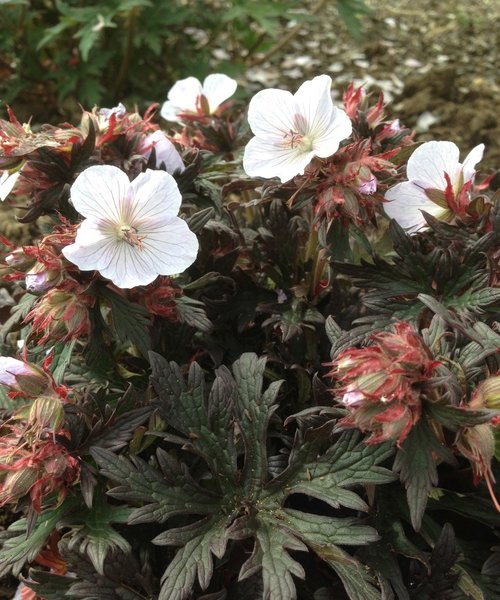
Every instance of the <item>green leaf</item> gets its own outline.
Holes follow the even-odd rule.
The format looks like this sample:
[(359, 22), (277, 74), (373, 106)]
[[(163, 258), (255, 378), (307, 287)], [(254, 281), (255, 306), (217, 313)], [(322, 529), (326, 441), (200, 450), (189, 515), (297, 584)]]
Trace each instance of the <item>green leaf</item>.
[(0, 342), (4, 342), (7, 334), (10, 332), (13, 326), (26, 317), (26, 316), (31, 309), (38, 298), (38, 297), (32, 294), (25, 293), (11, 311), (11, 316), (0, 326)]
[(431, 417), (435, 419), (448, 429), (456, 431), (461, 427), (468, 427), (484, 423), (489, 422), (493, 416), (491, 411), (487, 410), (475, 410), (432, 403), (428, 403), (426, 409)]
[(203, 372), (198, 364), (194, 363), (190, 366), (187, 383), (185, 383), (179, 366), (175, 363), (169, 363), (158, 354), (150, 353), (152, 372), (151, 380), (160, 400), (156, 403), (161, 415), (171, 426), (184, 435), (183, 443), (185, 449), (196, 453), (204, 458), (220, 485), (222, 491), (229, 485), (234, 485), (236, 474), (236, 454), (233, 437), (229, 434), (232, 428), (232, 404), (235, 391), (235, 383), (226, 367), (218, 368), (216, 378), (209, 394), (207, 392)]
[(406, 489), (408, 505), (410, 511), (411, 523), (417, 532), (420, 528), (422, 519), (426, 506), (429, 493), (434, 485), (438, 482), (435, 454), (442, 459), (453, 462), (453, 455), (448, 449), (441, 445), (430, 429), (426, 421), (421, 419), (412, 429), (398, 451), (394, 463), (394, 471), (400, 474), (400, 478)]
[(248, 558), (241, 568), (239, 576), (240, 580), (247, 578), (262, 568), (262, 573), (264, 589), (264, 597), (270, 600), (296, 600), (296, 590), (292, 575), (304, 579), (305, 571), (301, 564), (291, 557), (287, 550), (298, 551), (306, 551), (308, 547), (285, 527), (280, 526), (278, 522), (272, 519), (267, 519), (265, 513), (262, 517), (258, 517), (252, 525), (255, 531), (256, 541), (252, 555)]
[(379, 536), (376, 530), (372, 527), (361, 523), (357, 517), (348, 517), (338, 518), (306, 513), (301, 511), (289, 509), (284, 509), (282, 517), (278, 512), (278, 518), (283, 519), (287, 527), (293, 529), (300, 538), (307, 543), (310, 541), (323, 546), (336, 544), (349, 545), (364, 545), (378, 540)]
[(235, 410), (242, 437), (244, 441), (246, 453), (243, 471), (243, 477), (246, 483), (246, 493), (251, 495), (255, 485), (259, 485), (266, 480), (268, 471), (266, 446), (267, 430), (270, 418), (277, 407), (275, 403), (282, 381), (273, 381), (263, 393), (262, 389), (266, 360), (251, 353), (245, 353), (233, 365), (233, 372), (238, 392), (237, 399), (235, 399)]
[(153, 467), (136, 457), (127, 458), (119, 456), (101, 448), (92, 448), (91, 453), (101, 469), (102, 474), (118, 484), (107, 493), (112, 497), (132, 503), (145, 503), (133, 510), (128, 520), (130, 524), (153, 522), (163, 523), (173, 515), (205, 515), (220, 511), (220, 502), (217, 497), (199, 487), (190, 477), (186, 469), (178, 462), (161, 449), (157, 449), (157, 457), (162, 470)]
[(54, 357), (50, 366), (54, 379), (57, 384), (61, 384), (63, 382), (64, 374), (71, 361), (72, 354), (76, 343), (76, 339), (71, 341), (68, 343), (63, 343), (59, 342), (55, 344), (55, 348)]
[(344, 432), (325, 454), (312, 460), (307, 459), (308, 448), (307, 437), (303, 440), (297, 435), (290, 456), (288, 468), (269, 484), (269, 489), (274, 490), (277, 485), (286, 482), (286, 496), (299, 493), (309, 495), (325, 502), (335, 508), (342, 506), (363, 511), (369, 510), (366, 504), (350, 487), (363, 484), (384, 484), (394, 481), (395, 476), (390, 470), (376, 465), (392, 455), (394, 450), (388, 443), (370, 447), (364, 443), (359, 433), (355, 431)]
[(41, 597), (45, 600), (61, 600), (64, 596), (70, 585), (74, 583), (74, 577), (69, 577), (58, 575), (39, 569), (29, 569), (29, 581), (25, 584), (36, 593), (37, 597)]
[(90, 509), (79, 512), (64, 520), (60, 525), (71, 527), (71, 531), (66, 534), (69, 550), (76, 549), (81, 553), (86, 553), (89, 557), (98, 574), (104, 574), (104, 562), (109, 553), (118, 548), (126, 554), (131, 550), (130, 544), (116, 530), (111, 527), (111, 523), (126, 523), (133, 510), (132, 508), (115, 506), (110, 505), (102, 495), (95, 494), (93, 505)]
[(64, 516), (72, 510), (76, 504), (76, 500), (67, 500), (57, 508), (44, 511), (39, 515), (35, 524), (30, 534), (26, 535), (28, 525), (27, 520), (23, 518), (10, 525), (6, 532), (7, 535), (13, 536), (6, 539), (0, 551), (0, 577), (12, 571), (15, 576), (19, 574), (26, 563), (32, 563), (40, 551), (46, 543), (50, 535)]
[[(213, 562), (212, 553), (219, 557), (224, 556), (226, 544), (228, 539), (226, 527), (228, 523), (228, 517), (210, 519), (204, 524), (200, 533), (185, 542), (184, 546), (176, 554), (164, 573), (161, 580), (162, 586), (158, 600), (183, 600), (189, 596), (193, 588), (196, 579), (202, 590), (207, 588), (211, 580), (213, 569)], [(165, 544), (165, 539), (161, 540)], [(154, 541), (159, 542), (158, 538)]]
[(204, 304), (197, 300), (190, 298), (187, 296), (182, 296), (176, 299), (176, 303), (177, 315), (180, 322), (188, 325), (202, 332), (210, 332), (213, 327), (204, 309)]
[(119, 340), (123, 342), (127, 341), (135, 345), (145, 357), (151, 348), (151, 342), (148, 330), (150, 323), (150, 316), (145, 308), (137, 304), (130, 302), (125, 298), (108, 288), (101, 288), (100, 295), (108, 301), (111, 309), (112, 328)]
[(363, 0), (336, 0), (337, 9), (341, 18), (345, 24), (350, 34), (358, 41), (362, 39), (363, 32), (362, 23), (362, 17), (371, 13), (371, 11)]
[[(357, 512), (368, 510), (362, 486), (383, 484), (395, 480), (394, 472), (380, 466), (394, 451), (390, 445), (367, 446), (358, 432), (350, 431), (332, 437), (333, 422), (320, 419), (321, 427), (307, 428), (312, 418), (296, 417), (298, 430), (286, 463), (286, 455), (272, 467), (266, 449), (279, 438), (275, 429), (269, 430), (269, 423), (275, 411), (281, 380), (265, 384), (266, 360), (250, 353), (244, 354), (232, 365), (232, 372), (225, 367), (218, 368), (210, 387), (199, 364), (191, 364), (186, 379), (179, 365), (150, 352), (153, 385), (158, 397), (154, 402), (170, 429), (158, 433), (171, 450), (160, 449), (146, 462), (138, 457), (117, 456), (102, 448), (92, 448), (92, 454), (100, 469), (100, 473), (115, 485), (107, 492), (115, 499), (135, 506), (128, 520), (129, 525), (152, 522), (164, 526), (151, 542), (155, 544), (179, 547), (162, 576), (161, 600), (186, 600), (197, 582), (203, 591), (209, 586), (214, 567), (214, 556), (223, 559), (229, 540), (254, 539), (254, 552), (241, 568), (240, 579), (262, 571), (263, 597), (275, 600), (288, 600), (296, 597), (294, 578), (305, 574), (301, 558), (289, 552), (313, 550), (339, 573), (350, 599), (380, 599), (362, 565), (335, 544), (367, 545), (379, 539), (376, 530), (359, 519)], [(344, 507), (339, 515), (313, 514), (292, 508), (289, 503), (304, 495), (317, 499), (335, 508)], [(279, 427), (279, 418), (272, 422)], [(271, 472), (280, 473), (271, 479)]]

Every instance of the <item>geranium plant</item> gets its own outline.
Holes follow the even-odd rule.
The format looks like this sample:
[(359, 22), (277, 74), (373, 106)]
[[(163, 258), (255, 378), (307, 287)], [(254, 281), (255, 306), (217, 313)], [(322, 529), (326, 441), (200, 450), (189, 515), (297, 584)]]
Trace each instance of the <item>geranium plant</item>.
[(333, 104), (326, 74), (303, 83), (294, 94), (284, 90), (261, 90), (246, 107), (231, 99), (237, 82), (217, 73), (200, 82), (190, 77), (173, 86), (162, 110), (161, 129), (152, 106), (144, 116), (120, 106), (83, 113), (80, 124), (35, 128), (17, 121), (13, 111), (0, 124), (1, 193), (31, 236), (29, 244), (3, 238), (3, 282), (15, 305), (1, 329), (0, 505), (15, 516), (0, 541), (0, 575), (12, 573), (23, 581), (23, 598), (108, 600), (337, 599), (361, 600), (496, 599), (500, 593), (498, 469), (500, 409), (499, 257), (500, 211), (490, 176), (476, 172), (484, 147), (478, 145), (462, 164), (452, 141), (415, 142), (414, 133), (386, 114), (385, 103), (350, 85), (340, 107)]

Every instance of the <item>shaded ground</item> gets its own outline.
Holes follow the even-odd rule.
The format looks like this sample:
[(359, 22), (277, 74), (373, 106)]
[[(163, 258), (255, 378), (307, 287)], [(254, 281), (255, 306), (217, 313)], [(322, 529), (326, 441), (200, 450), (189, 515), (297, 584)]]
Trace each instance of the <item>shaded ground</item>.
[(464, 155), (474, 146), (484, 141), (486, 147), (485, 158), (480, 165), (484, 173), (500, 167), (500, 83), (499, 79), (500, 33), (496, 25), (500, 20), (500, 2), (496, 0), (394, 0), (366, 0), (373, 12), (365, 21), (365, 34), (363, 42), (355, 43), (340, 22), (334, 3), (328, 2), (320, 14), (321, 18), (294, 38), (286, 48), (286, 55), (251, 70), (248, 75), (251, 84), (256, 87), (285, 84), (293, 91), (303, 80), (322, 73), (331, 74), (339, 98), (347, 83), (353, 79), (370, 90), (381, 90), (392, 104), (388, 111), (407, 125), (417, 129), (419, 140), (439, 139), (455, 141)]

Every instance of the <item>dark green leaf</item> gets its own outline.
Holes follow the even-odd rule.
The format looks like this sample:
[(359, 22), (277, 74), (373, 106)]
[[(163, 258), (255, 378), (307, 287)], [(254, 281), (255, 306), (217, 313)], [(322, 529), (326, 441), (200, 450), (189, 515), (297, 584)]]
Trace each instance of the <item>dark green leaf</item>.
[(110, 303), (113, 330), (120, 341), (125, 342), (129, 342), (136, 346), (145, 357), (152, 346), (148, 329), (150, 323), (150, 316), (146, 309), (139, 305), (131, 302), (108, 288), (102, 288), (99, 293)]
[(420, 528), (423, 514), (426, 506), (429, 493), (438, 480), (436, 465), (434, 454), (445, 460), (453, 461), (453, 455), (448, 449), (441, 445), (430, 429), (426, 421), (420, 420), (412, 429), (398, 451), (394, 463), (394, 471), (400, 474), (401, 481), (405, 486), (412, 525), (417, 532)]

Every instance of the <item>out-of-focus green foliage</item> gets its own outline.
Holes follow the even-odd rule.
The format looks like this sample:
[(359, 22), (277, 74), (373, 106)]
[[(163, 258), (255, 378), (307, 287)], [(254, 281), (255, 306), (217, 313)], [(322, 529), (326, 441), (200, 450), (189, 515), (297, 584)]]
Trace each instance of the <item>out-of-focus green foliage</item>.
[[(17, 113), (22, 117), (34, 116), (35, 122), (52, 116), (47, 111), (58, 105), (61, 116), (71, 117), (79, 111), (78, 104), (89, 107), (93, 105), (111, 106), (124, 99), (129, 103), (162, 100), (173, 81), (190, 75), (202, 78), (211, 71), (218, 70), (234, 76), (249, 66), (259, 54), (268, 52), (276, 46), (281, 51), (280, 41), (296, 23), (305, 23), (318, 16), (313, 5), (301, 0), (118, 0), (0, 0), (0, 100), (9, 104), (16, 103)], [(343, 0), (337, 3), (340, 16), (351, 31), (359, 31), (360, 0), (352, 4)]]

